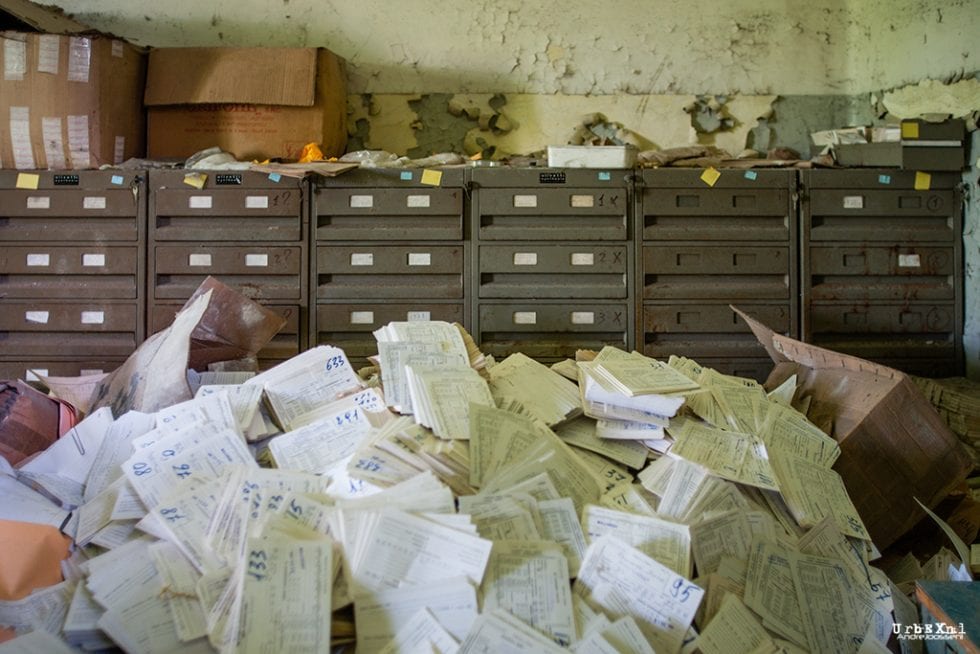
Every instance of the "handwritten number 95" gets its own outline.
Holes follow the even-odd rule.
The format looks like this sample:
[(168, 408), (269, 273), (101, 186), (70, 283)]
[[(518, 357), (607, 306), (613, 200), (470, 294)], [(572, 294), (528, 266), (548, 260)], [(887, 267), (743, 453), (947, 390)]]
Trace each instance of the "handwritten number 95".
[(671, 590), (671, 596), (678, 599), (682, 603), (683, 603), (689, 600), (691, 591), (697, 587), (692, 584), (687, 584), (683, 578), (678, 578), (672, 583)]

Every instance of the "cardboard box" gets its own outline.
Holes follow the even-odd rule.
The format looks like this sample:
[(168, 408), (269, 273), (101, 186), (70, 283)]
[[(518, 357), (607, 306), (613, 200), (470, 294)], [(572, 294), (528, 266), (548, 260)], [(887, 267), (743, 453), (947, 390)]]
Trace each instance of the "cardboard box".
[(148, 156), (152, 158), (185, 158), (203, 149), (217, 146), (243, 160), (275, 158), (296, 159), (306, 143), (318, 143), (327, 157), (343, 155), (346, 144), (346, 85), (342, 61), (328, 50), (311, 48), (166, 48), (151, 50), (144, 98), (148, 114)]
[(899, 371), (864, 360), (803, 343), (775, 333), (739, 311), (776, 364), (766, 383), (770, 389), (796, 373), (799, 387), (797, 398), (810, 397), (808, 417), (840, 443), (841, 455), (834, 465), (876, 546), (882, 551), (904, 534), (925, 515), (912, 498), (917, 498), (931, 508), (948, 495), (972, 470), (973, 462), (954, 433), (949, 429), (922, 393), (907, 376)]
[(7, 31), (0, 34), (3, 76), (0, 80), (0, 165), (5, 168), (30, 169), (86, 169), (121, 163), (128, 158), (143, 156), (145, 151), (145, 125), (141, 96), (145, 75), (145, 54), (122, 41), (99, 37), (50, 35)]
[(547, 150), (548, 162), (548, 167), (628, 169), (634, 166), (636, 161), (637, 149), (631, 146), (597, 146), (575, 145), (563, 145), (559, 146), (548, 146)]

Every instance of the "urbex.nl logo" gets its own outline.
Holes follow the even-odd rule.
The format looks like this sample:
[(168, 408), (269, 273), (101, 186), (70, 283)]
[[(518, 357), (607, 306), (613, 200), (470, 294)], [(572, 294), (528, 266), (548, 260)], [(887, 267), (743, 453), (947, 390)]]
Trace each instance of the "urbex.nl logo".
[(898, 623), (893, 623), (893, 632), (899, 640), (963, 640), (965, 636), (964, 624), (952, 625), (936, 622), (938, 623), (918, 623), (906, 625)]

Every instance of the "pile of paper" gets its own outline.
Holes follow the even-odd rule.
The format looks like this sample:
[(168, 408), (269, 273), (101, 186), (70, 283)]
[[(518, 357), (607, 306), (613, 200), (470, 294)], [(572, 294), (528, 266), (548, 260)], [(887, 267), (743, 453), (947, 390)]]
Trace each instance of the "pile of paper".
[(980, 383), (964, 378), (935, 379), (916, 377), (912, 377), (913, 380), (937, 410), (950, 429), (958, 436), (972, 456), (975, 466), (980, 465)]
[(27, 633), (25, 647), (48, 638), (90, 649), (118, 646), (128, 652), (311, 652), (355, 641), (359, 654), (410, 652), (859, 652), (883, 652), (893, 623), (912, 624), (919, 619), (904, 592), (915, 575), (961, 572), (957, 554), (945, 551), (921, 567), (915, 559), (890, 568), (891, 579), (869, 563), (878, 555), (832, 464), (840, 453), (836, 443), (788, 406), (793, 384), (767, 394), (756, 382), (729, 377), (679, 357), (666, 363), (608, 348), (592, 361), (563, 363), (564, 376), (519, 355), (477, 371), (457, 328), (443, 323), (394, 323), (378, 331), (381, 387), (368, 387), (338, 348), (318, 347), (257, 376), (212, 376), (196, 380), (196, 398), (151, 413), (95, 411), (27, 466), (0, 469), (5, 502), (0, 518), (32, 519), (61, 527), (74, 541), (74, 553), (63, 565), (65, 581), (15, 601), (0, 602), (0, 623)]

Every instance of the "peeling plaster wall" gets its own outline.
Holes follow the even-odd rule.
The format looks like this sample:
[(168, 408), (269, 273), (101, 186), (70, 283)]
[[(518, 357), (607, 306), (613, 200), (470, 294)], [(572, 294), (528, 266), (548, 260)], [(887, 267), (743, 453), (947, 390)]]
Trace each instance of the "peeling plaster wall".
[(760, 2), (752, 0), (700, 3), (683, 0), (622, 0), (612, 4), (595, 0), (566, 0), (559, 4), (518, 0), (449, 1), (436, 7), (422, 0), (276, 0), (170, 0), (158, 4), (128, 0), (53, 0), (55, 4), (90, 26), (151, 46), (231, 45), (327, 46), (348, 60), (351, 93), (469, 93), (658, 94), (741, 93), (749, 95), (855, 93), (980, 69), (980, 53), (975, 46), (980, 18), (976, 0), (811, 0), (807, 2)]

